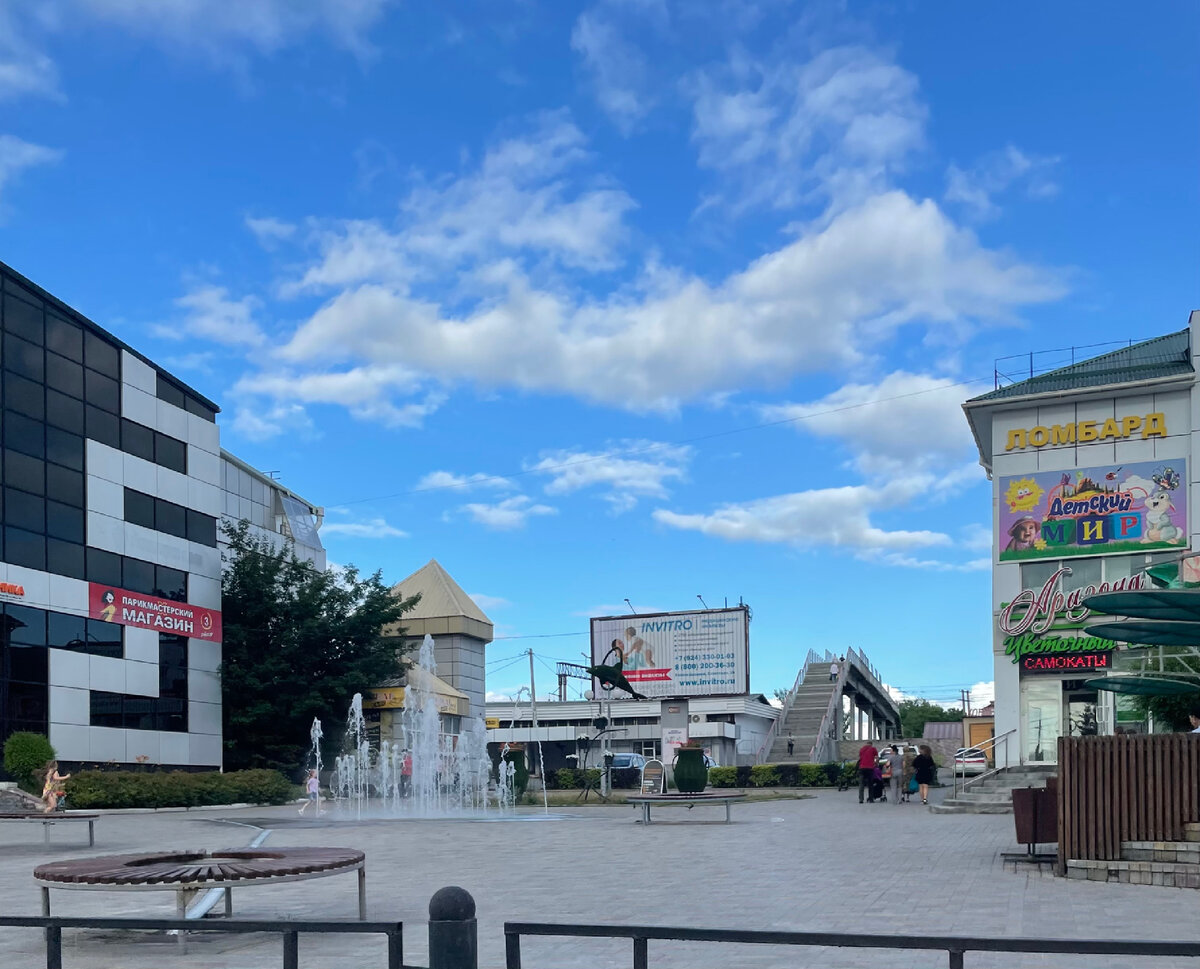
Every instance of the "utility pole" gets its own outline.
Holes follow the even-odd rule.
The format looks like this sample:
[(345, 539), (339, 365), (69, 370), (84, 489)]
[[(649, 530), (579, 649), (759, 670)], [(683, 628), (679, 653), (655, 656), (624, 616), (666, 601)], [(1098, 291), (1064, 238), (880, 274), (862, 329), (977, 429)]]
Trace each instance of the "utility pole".
[[(538, 727), (536, 700), (536, 690), (534, 678), (534, 654), (531, 648), (528, 651), (530, 670), (531, 723), (532, 730), (531, 737), (533, 736), (532, 731), (536, 731)], [(539, 759), (538, 769), (539, 775), (543, 774), (542, 766)], [(532, 748), (529, 753), (532, 757)]]
[(970, 691), (967, 689), (961, 689), (960, 693), (964, 717), (970, 716), (969, 709), (969, 705)]

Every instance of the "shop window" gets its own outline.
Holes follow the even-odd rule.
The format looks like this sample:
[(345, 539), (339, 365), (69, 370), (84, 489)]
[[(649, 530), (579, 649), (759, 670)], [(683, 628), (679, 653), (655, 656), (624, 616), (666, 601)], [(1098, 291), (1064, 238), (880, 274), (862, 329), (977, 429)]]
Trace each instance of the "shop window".
[(11, 333), (6, 333), (3, 342), (3, 365), (5, 370), (25, 377), (40, 383), (45, 379), (45, 356), (42, 347), (21, 338)]
[(48, 688), (44, 679), (38, 683), (10, 682), (7, 687), (5, 701), (6, 715), (11, 721), (18, 721), (27, 724), (41, 724), (40, 732), (45, 733), (48, 716)]
[(124, 727), (128, 729), (134, 729), (151, 730), (156, 729), (158, 698), (129, 695), (125, 695), (122, 702)]
[(85, 539), (85, 525), (84, 510), (51, 500), (46, 502), (46, 532), (48, 536), (66, 542), (82, 545)]
[(42, 685), (48, 681), (48, 652), (44, 646), (31, 646), (20, 644), (12, 644), (6, 651), (6, 673), (11, 680)]
[(48, 461), (79, 471), (84, 470), (85, 446), (83, 437), (54, 427), (46, 427), (46, 456)]
[(86, 434), (88, 438), (118, 449), (120, 448), (120, 419), (116, 414), (88, 404), (85, 408), (85, 418)]
[(120, 377), (120, 355), (117, 348), (98, 335), (89, 331), (84, 332), (84, 364), (90, 369), (118, 381)]
[(152, 462), (156, 459), (154, 445), (155, 433), (152, 429), (133, 421), (121, 419), (121, 449), (127, 453)]
[(87, 619), (86, 639), (87, 645), (86, 651), (92, 654), (119, 658), (123, 658), (123, 633), (124, 627), (120, 624), (99, 619)]
[(12, 564), (42, 571), (46, 570), (46, 548), (44, 535), (6, 526), (4, 537), (4, 552), (6, 561)]
[(164, 731), (187, 733), (188, 729), (188, 712), (186, 699), (168, 698), (160, 698), (158, 702), (157, 729)]
[(45, 417), (48, 424), (81, 437), (85, 434), (85, 419), (83, 402), (54, 390), (47, 390), (45, 397)]
[(6, 293), (4, 300), (3, 330), (39, 345), (44, 345), (44, 320), (42, 303), (30, 294), (30, 300), (19, 298), (11, 293)]
[(79, 326), (49, 311), (45, 315), (45, 340), (46, 348), (77, 363), (83, 363), (83, 331)]
[(37, 458), (45, 458), (45, 427), (43, 423), (14, 412), (6, 412), (4, 416), (4, 442), (6, 447)]
[(123, 727), (123, 698), (121, 694), (92, 690), (90, 694), (90, 702), (89, 721), (92, 726), (99, 727)]
[(78, 651), (86, 651), (86, 617), (53, 612), (48, 614), (48, 643), (49, 647)]
[(9, 373), (4, 376), (4, 405), (6, 411), (12, 410), (39, 421), (45, 420), (45, 389), (42, 383), (33, 381), (15, 374)]

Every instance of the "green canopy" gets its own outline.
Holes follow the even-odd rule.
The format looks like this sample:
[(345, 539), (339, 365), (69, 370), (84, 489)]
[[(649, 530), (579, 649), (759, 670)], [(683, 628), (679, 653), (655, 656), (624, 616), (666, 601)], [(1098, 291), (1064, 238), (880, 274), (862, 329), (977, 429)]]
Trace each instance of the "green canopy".
[(1087, 627), (1088, 635), (1123, 643), (1165, 646), (1200, 646), (1200, 622), (1131, 620), (1102, 623)]
[(1082, 601), (1083, 605), (1095, 612), (1141, 619), (1189, 621), (1200, 621), (1200, 590), (1180, 589), (1154, 589), (1139, 591), (1120, 591), (1095, 594)]
[(1182, 695), (1200, 691), (1200, 684), (1183, 680), (1146, 676), (1125, 676), (1115, 675), (1085, 680), (1085, 687), (1117, 693), (1153, 696)]

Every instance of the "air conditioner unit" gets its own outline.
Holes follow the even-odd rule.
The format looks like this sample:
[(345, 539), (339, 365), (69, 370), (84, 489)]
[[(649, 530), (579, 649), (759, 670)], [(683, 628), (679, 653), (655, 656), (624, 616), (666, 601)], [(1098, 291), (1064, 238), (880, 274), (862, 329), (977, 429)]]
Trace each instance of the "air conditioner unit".
[(702, 716), (698, 714), (692, 714), (688, 717), (691, 723), (700, 723), (702, 720)]

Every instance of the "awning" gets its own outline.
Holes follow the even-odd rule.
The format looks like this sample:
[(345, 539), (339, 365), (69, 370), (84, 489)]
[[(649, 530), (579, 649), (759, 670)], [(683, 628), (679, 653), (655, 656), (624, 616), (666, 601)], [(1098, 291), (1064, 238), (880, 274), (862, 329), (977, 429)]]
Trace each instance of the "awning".
[(1155, 646), (1180, 646), (1187, 647), (1200, 646), (1200, 622), (1136, 620), (1126, 620), (1093, 625), (1086, 628), (1089, 635), (1117, 642)]
[(1095, 612), (1141, 619), (1188, 621), (1200, 621), (1200, 591), (1183, 589), (1121, 591), (1096, 594), (1084, 600), (1083, 605)]
[(1154, 696), (1181, 695), (1192, 693), (1200, 693), (1200, 683), (1183, 680), (1149, 676), (1125, 676), (1116, 675), (1085, 680), (1084, 685), (1093, 689), (1123, 694)]

